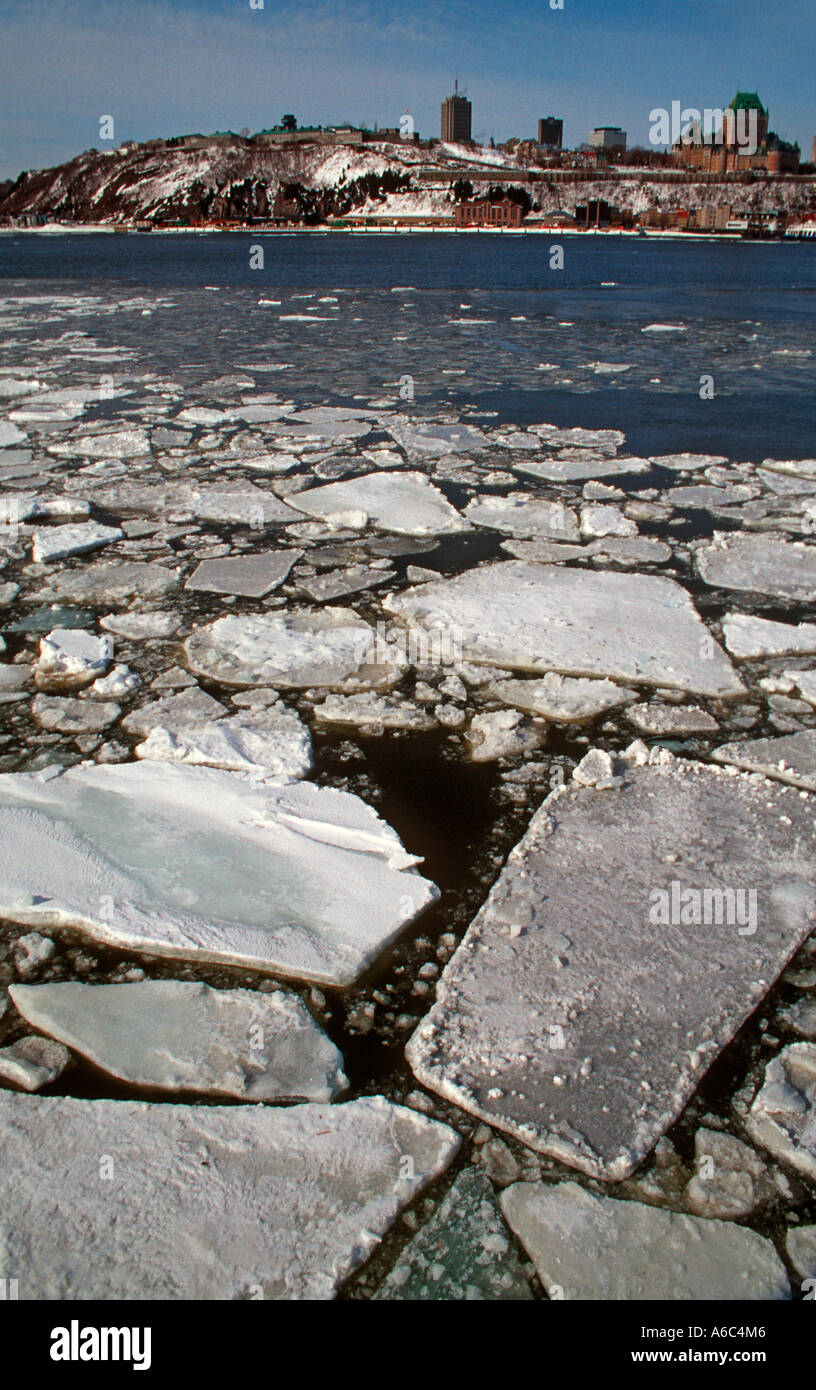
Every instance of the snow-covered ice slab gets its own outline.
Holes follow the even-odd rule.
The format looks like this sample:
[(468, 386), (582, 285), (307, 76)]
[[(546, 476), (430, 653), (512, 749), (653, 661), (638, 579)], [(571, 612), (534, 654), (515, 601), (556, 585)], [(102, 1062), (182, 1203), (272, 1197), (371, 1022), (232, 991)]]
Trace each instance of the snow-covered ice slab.
[(148, 980), (134, 983), (91, 985), (74, 982), (15, 986), (9, 991), (17, 1011), (34, 1027), (83, 1056), (108, 1073), (134, 1085), (171, 1092), (190, 1091), (257, 1102), (299, 1099), (317, 1102), (330, 1102), (347, 1086), (342, 1056), (296, 995), (235, 990), (215, 990), (198, 981)]
[(292, 497), (290, 505), (307, 515), (343, 525), (362, 527), (370, 523), (397, 534), (420, 535), (450, 534), (470, 530), (469, 524), (435, 486), (420, 472), (374, 472), (374, 473), (297, 493)]
[(555, 722), (576, 723), (587, 721), (609, 710), (631, 702), (637, 698), (635, 692), (605, 680), (587, 680), (564, 677), (551, 672), (539, 680), (510, 680), (493, 682), (485, 689), (488, 696), (503, 703)]
[(764, 1083), (752, 1104), (746, 1127), (751, 1137), (777, 1158), (799, 1170), (812, 1182), (816, 1182), (816, 1043), (800, 1042), (789, 1046), (770, 1062), (766, 1070)]
[(302, 556), (302, 551), (292, 549), (279, 551), (268, 551), (253, 555), (233, 556), (202, 561), (186, 582), (185, 589), (231, 595), (259, 598), (266, 596), (285, 580), (294, 562)]
[(182, 620), (179, 615), (168, 611), (147, 611), (142, 613), (134, 612), (104, 615), (100, 620), (100, 625), (103, 629), (127, 640), (146, 640), (167, 638), (173, 635), (181, 625)]
[(27, 925), (77, 927), (96, 941), (157, 956), (231, 964), (337, 986), (349, 985), (438, 894), (436, 887), (413, 870), (418, 860), (405, 851), (396, 833), (355, 795), (305, 783), (259, 784), (232, 772), (157, 762), (72, 767), (62, 773), (12, 774), (0, 776), (0, 833), (5, 851), (0, 870), (0, 915)]
[(729, 660), (702, 623), (686, 591), (674, 581), (660, 576), (565, 570), (558, 566), (509, 561), (490, 565), (438, 583), (426, 583), (385, 599), (384, 608), (412, 628), (455, 632), (468, 661), (531, 672), (552, 670), (575, 676), (606, 676), (713, 696), (741, 695), (745, 691)]
[(256, 487), (251, 483), (247, 482), (236, 485), (216, 483), (191, 487), (182, 491), (174, 503), (175, 509), (194, 515), (198, 520), (219, 523), (231, 523), (259, 528), (270, 525), (283, 525), (298, 521), (298, 514), (273, 494)]
[(717, 761), (746, 771), (762, 773), (766, 776), (790, 785), (816, 792), (816, 731), (808, 729), (791, 734), (770, 738), (763, 738), (731, 743), (714, 750), (712, 755)]
[(627, 719), (640, 731), (649, 736), (671, 735), (684, 737), (717, 733), (719, 727), (715, 719), (705, 711), (695, 706), (680, 706), (658, 703), (642, 703), (631, 706), (626, 713)]
[(521, 493), (514, 493), (505, 497), (486, 495), (474, 497), (465, 510), (465, 517), (475, 525), (498, 530), (510, 535), (522, 537), (547, 537), (551, 539), (571, 542), (579, 539), (578, 523), (574, 512), (561, 503), (533, 498)]
[[(0, 1139), (7, 1179), (0, 1221), (0, 1245), (18, 1281), (20, 1299), (290, 1299), (331, 1299), (343, 1279), (369, 1256), (402, 1208), (449, 1165), (460, 1142), (452, 1129), (377, 1096), (338, 1105), (304, 1105), (278, 1110), (252, 1106), (206, 1106), (19, 1096), (0, 1096)], [(121, 1184), (87, 1180), (87, 1173), (98, 1174), (100, 1155), (111, 1155)]]
[(423, 458), (444, 456), (457, 453), (481, 450), (487, 447), (490, 441), (482, 431), (459, 423), (451, 424), (414, 423), (407, 420), (394, 419), (387, 422), (387, 427), (391, 435), (404, 449), (409, 456), (418, 455)]
[(114, 644), (110, 637), (99, 637), (81, 629), (55, 629), (41, 639), (39, 658), (34, 669), (34, 678), (38, 686), (50, 688), (76, 689), (88, 684), (105, 673), (113, 658)]
[(722, 623), (725, 645), (729, 652), (739, 659), (747, 659), (801, 652), (816, 652), (816, 625), (807, 623), (786, 624), (748, 614), (732, 613), (724, 617)]
[(800, 542), (791, 542), (783, 537), (742, 533), (715, 533), (713, 543), (696, 551), (695, 564), (702, 581), (711, 586), (759, 593), (802, 601), (810, 601), (816, 598), (816, 546)]
[(349, 609), (336, 607), (290, 614), (230, 615), (194, 631), (184, 645), (189, 668), (197, 675), (230, 685), (281, 688), (331, 687), (348, 692), (395, 683), (399, 675), (399, 663), (381, 659), (375, 629)]
[(793, 790), (655, 752), (647, 765), (632, 766), (647, 753), (636, 744), (627, 760), (617, 764), (595, 749), (576, 772), (600, 785), (564, 787), (545, 800), (440, 979), (436, 1003), (410, 1040), (407, 1055), (419, 1081), (530, 1146), (594, 1176), (618, 1182), (638, 1165), (681, 1111), (707, 1068), (752, 1012), (816, 923), (816, 835), (811, 807)]
[(32, 558), (35, 563), (51, 563), (57, 560), (99, 549), (115, 541), (122, 539), (124, 533), (118, 528), (106, 526), (95, 522), (87, 522), (46, 528), (36, 531), (32, 545)]
[(785, 1269), (771, 1242), (752, 1231), (729, 1222), (684, 1215), (635, 1202), (598, 1196), (570, 1181), (553, 1185), (518, 1183), (503, 1191), (500, 1201), (506, 1219), (534, 1261), (542, 1283), (549, 1294), (562, 1299), (615, 1301), (786, 1300), (791, 1296)]
[(304, 777), (312, 767), (312, 750), (309, 732), (295, 712), (279, 705), (267, 707), (260, 711), (245, 710), (227, 717), (185, 724), (181, 722), (171, 729), (159, 723), (150, 728), (147, 738), (134, 749), (138, 758), (177, 762), (197, 766), (207, 766), (282, 778)]
[(161, 597), (179, 585), (179, 575), (168, 567), (149, 562), (127, 561), (120, 563), (101, 562), (78, 569), (59, 571), (49, 577), (48, 584), (35, 595), (28, 596), (43, 602), (59, 601), (69, 603), (124, 603), (135, 597), (152, 598)]

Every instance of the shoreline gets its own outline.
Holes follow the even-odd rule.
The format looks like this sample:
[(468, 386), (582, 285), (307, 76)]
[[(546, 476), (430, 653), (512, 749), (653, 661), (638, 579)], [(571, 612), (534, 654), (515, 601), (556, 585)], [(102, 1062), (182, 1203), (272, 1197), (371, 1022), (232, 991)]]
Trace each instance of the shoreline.
[(146, 230), (109, 224), (48, 224), (40, 227), (0, 227), (0, 236), (25, 235), (53, 236), (116, 235), (152, 236), (211, 235), (291, 236), (341, 234), (357, 236), (397, 236), (417, 234), (434, 235), (525, 237), (540, 236), (662, 242), (682, 242), (780, 244), (816, 240), (816, 231), (770, 236), (746, 236), (738, 232), (683, 231), (664, 229), (612, 229), (547, 226), (512, 229), (504, 228), (426, 226), (260, 227), (171, 227)]

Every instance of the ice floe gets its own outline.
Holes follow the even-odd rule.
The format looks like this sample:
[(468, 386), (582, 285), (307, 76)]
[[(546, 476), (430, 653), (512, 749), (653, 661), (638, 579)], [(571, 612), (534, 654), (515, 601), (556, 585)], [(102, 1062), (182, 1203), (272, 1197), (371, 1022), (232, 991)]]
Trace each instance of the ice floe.
[(816, 547), (775, 536), (764, 536), (741, 533), (715, 533), (713, 543), (699, 548), (695, 553), (695, 564), (702, 581), (711, 586), (767, 594), (778, 597), (804, 601), (816, 600)]
[(290, 506), (306, 514), (343, 526), (362, 528), (370, 523), (397, 534), (420, 535), (450, 534), (468, 530), (469, 524), (425, 476), (417, 472), (375, 472), (356, 478), (297, 493), (290, 501)]
[(193, 632), (184, 645), (189, 668), (199, 676), (238, 686), (269, 685), (274, 688), (331, 687), (350, 693), (361, 689), (391, 685), (399, 676), (400, 661), (389, 662), (380, 654), (376, 630), (348, 608), (328, 608), (298, 613), (224, 617)]
[(738, 659), (747, 659), (801, 652), (816, 652), (816, 624), (802, 623), (796, 625), (772, 621), (752, 614), (729, 613), (722, 619), (723, 635), (727, 650)]
[[(253, 1106), (204, 1106), (0, 1095), (0, 1138), (7, 1168), (6, 1195), (0, 1220), (0, 1240), (22, 1288), (31, 1299), (303, 1299), (332, 1299), (341, 1281), (371, 1254), (399, 1211), (450, 1164), (460, 1142), (452, 1129), (377, 1096), (338, 1105), (309, 1104), (276, 1110)], [(114, 1172), (128, 1185), (129, 1201), (111, 1201), (109, 1184), (84, 1180), (82, 1174), (99, 1171), (100, 1155), (110, 1155)]]
[(46, 528), (36, 531), (32, 545), (32, 559), (37, 563), (52, 563), (57, 560), (99, 549), (123, 538), (123, 532), (117, 527), (112, 527), (93, 522), (87, 522)]
[(62, 772), (0, 775), (0, 823), (7, 850), (0, 877), (0, 911), (9, 919), (31, 925), (74, 926), (103, 943), (156, 955), (237, 965), (340, 986), (349, 984), (438, 895), (435, 887), (413, 870), (417, 860), (405, 852), (396, 833), (354, 794), (298, 782), (280, 786), (255, 782), (232, 772), (160, 762), (141, 762), (117, 766), (79, 766)]
[(36, 685), (41, 689), (56, 690), (73, 690), (89, 684), (106, 671), (113, 657), (113, 640), (109, 637), (100, 637), (81, 629), (55, 629), (41, 639), (39, 657), (33, 672)]
[(530, 1146), (595, 1176), (617, 1181), (635, 1169), (679, 1113), (710, 1064), (754, 1009), (816, 922), (813, 813), (794, 791), (659, 753), (646, 765), (643, 745), (622, 762), (605, 753), (591, 775), (552, 794), (540, 808), (438, 983), (437, 1001), (410, 1041), (407, 1055), (419, 1081)]
[(791, 1298), (787, 1275), (771, 1241), (748, 1229), (723, 1221), (712, 1221), (594, 1194), (572, 1182), (550, 1185), (519, 1183), (503, 1192), (500, 1203), (506, 1219), (531, 1256), (546, 1291), (555, 1298), (604, 1301), (785, 1300)]
[(302, 555), (302, 551), (291, 549), (279, 551), (268, 551), (256, 554), (203, 560), (186, 582), (185, 589), (257, 598), (264, 597), (280, 585), (287, 577), (292, 566)]
[(551, 672), (539, 680), (506, 680), (490, 683), (484, 692), (491, 698), (551, 721), (570, 723), (585, 722), (607, 711), (636, 700), (636, 693), (606, 680), (587, 680), (564, 677)]
[(530, 672), (551, 670), (575, 676), (604, 676), (681, 689), (710, 696), (735, 696), (743, 693), (742, 683), (698, 616), (686, 591), (669, 578), (640, 574), (598, 573), (523, 562), (494, 563), (438, 583), (429, 583), (386, 598), (384, 608), (403, 622), (428, 632), (447, 629), (458, 634), (466, 660)]
[(816, 791), (816, 731), (808, 729), (777, 737), (765, 738), (730, 743), (713, 750), (712, 756), (719, 762), (751, 772), (756, 772), (795, 787)]
[(330, 1102), (347, 1087), (342, 1057), (297, 996), (279, 991), (215, 990), (200, 982), (173, 980), (148, 980), (133, 983), (90, 985), (75, 982), (11, 986), (10, 995), (19, 1013), (34, 1027), (93, 1062), (99, 1068), (130, 1084), (171, 1092), (190, 1091), (257, 1102), (298, 1099), (319, 1102)]

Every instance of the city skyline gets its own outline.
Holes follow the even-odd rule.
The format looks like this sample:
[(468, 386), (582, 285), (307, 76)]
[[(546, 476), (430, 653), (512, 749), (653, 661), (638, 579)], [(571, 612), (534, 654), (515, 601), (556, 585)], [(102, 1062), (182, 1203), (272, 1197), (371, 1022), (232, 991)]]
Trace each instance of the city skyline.
[(799, 143), (806, 159), (816, 130), (810, 57), (816, 44), (816, 7), (808, 0), (778, 0), (771, 9), (759, 0), (690, 0), (682, 9), (669, 0), (622, 0), (612, 12), (607, 0), (563, 0), (563, 10), (551, 10), (546, 0), (515, 0), (500, 11), (484, 3), (452, 3), (443, 10), (422, 0), (401, 10), (360, 0), (276, 6), (267, 0), (150, 0), (135, 7), (109, 0), (8, 0), (0, 20), (3, 78), (0, 94), (0, 178), (14, 178), (22, 169), (54, 166), (99, 142), (99, 119), (110, 113), (116, 122), (116, 142), (198, 131), (268, 127), (292, 110), (303, 124), (396, 125), (407, 108), (424, 138), (438, 135), (440, 102), (458, 88), (473, 104), (473, 139), (535, 138), (538, 118), (552, 112), (564, 118), (564, 146), (579, 146), (595, 126), (619, 126), (628, 131), (630, 145), (648, 144), (650, 110), (677, 100), (691, 106), (725, 105), (737, 89), (759, 90), (780, 136)]

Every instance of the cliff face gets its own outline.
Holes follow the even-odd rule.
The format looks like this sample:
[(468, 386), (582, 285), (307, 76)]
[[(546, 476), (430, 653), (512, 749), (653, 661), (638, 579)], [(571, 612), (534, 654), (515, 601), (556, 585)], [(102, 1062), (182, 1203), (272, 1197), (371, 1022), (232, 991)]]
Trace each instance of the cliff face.
[[(447, 214), (451, 209), (451, 185), (479, 165), (489, 178), (524, 181), (525, 165), (519, 166), (513, 152), (376, 143), (360, 147), (307, 144), (265, 146), (236, 135), (209, 140), (196, 148), (174, 141), (156, 141), (104, 151), (91, 150), (56, 168), (22, 174), (13, 184), (0, 185), (0, 219), (28, 217), (85, 223), (130, 223), (137, 220), (241, 220), (270, 217), (276, 209), (289, 220), (312, 224), (353, 211), (390, 217)], [(639, 214), (649, 208), (669, 210), (729, 203), (736, 214), (752, 211), (804, 214), (814, 206), (814, 182), (767, 178), (744, 184), (669, 183), (621, 171), (613, 177), (573, 183), (542, 182), (528, 189), (541, 211), (571, 210), (590, 199), (601, 199), (627, 213)]]
[(225, 218), (268, 217), (280, 191), (298, 204), (310, 202), (299, 191), (312, 191), (317, 216), (344, 211), (343, 203), (358, 206), (394, 185), (408, 187), (413, 151), (394, 150), (384, 155), (384, 146), (324, 148), (306, 145), (262, 147), (236, 136), (231, 141), (193, 148), (155, 142), (109, 151), (91, 150), (54, 169), (24, 173), (0, 195), (0, 217), (43, 216), (49, 219), (96, 223), (129, 222), (136, 219)]

